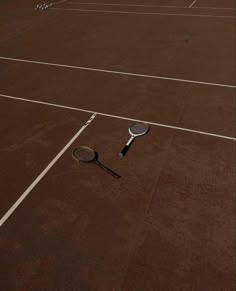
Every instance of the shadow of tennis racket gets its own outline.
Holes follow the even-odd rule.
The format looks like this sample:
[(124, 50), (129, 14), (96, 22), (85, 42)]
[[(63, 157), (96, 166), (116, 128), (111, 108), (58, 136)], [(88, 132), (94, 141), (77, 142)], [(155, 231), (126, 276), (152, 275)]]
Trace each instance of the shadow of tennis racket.
[(79, 146), (81, 147), (76, 148), (72, 151), (72, 155), (76, 160), (82, 163), (92, 163), (98, 166), (105, 171), (111, 175), (115, 178), (120, 178), (121, 176), (117, 174), (107, 167), (101, 163), (98, 159), (98, 153), (92, 149), (88, 147), (84, 146)]

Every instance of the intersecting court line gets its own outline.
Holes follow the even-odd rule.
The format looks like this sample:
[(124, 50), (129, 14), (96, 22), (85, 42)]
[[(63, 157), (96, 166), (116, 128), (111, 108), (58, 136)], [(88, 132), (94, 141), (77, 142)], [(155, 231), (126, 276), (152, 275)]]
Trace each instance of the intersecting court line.
[(226, 87), (229, 88), (236, 88), (236, 85), (225, 84), (215, 83), (200, 81), (184, 79), (174, 78), (161, 76), (132, 73), (127, 72), (117, 71), (102, 69), (87, 67), (78, 66), (61, 64), (55, 63), (30, 60), (16, 58), (6, 57), (0, 56), (0, 59), (5, 60), (12, 61), (35, 64), (52, 66), (59, 67), (74, 69), (89, 71), (92, 71), (106, 73), (114, 74), (131, 76), (136, 77), (148, 78), (153, 79), (157, 79), (173, 81), (179, 82), (183, 82), (196, 84), (212, 86)]
[(193, 6), (196, 2), (198, 0), (194, 0), (190, 5), (189, 8), (193, 7)]
[(160, 8), (186, 8), (184, 9), (193, 8), (201, 9), (214, 10), (236, 10), (236, 8), (229, 8), (213, 7), (195, 6), (180, 6), (162, 5), (157, 5), (139, 4), (131, 4), (113, 3), (100, 3), (82, 2), (73, 2), (67, 1), (67, 4), (87, 5), (102, 6), (116, 6), (137, 7), (141, 7)]
[(175, 130), (179, 130), (187, 132), (209, 136), (230, 140), (236, 141), (236, 137), (232, 137), (208, 132), (200, 131), (182, 127), (175, 126), (159, 123), (143, 120), (142, 120), (126, 117), (115, 115), (105, 113), (101, 112), (93, 111), (85, 109), (74, 107), (63, 105), (52, 103), (41, 101), (24, 98), (18, 97), (2, 94), (0, 94), (0, 97), (10, 99), (16, 100), (33, 103), (45, 105), (55, 107), (67, 109), (77, 111), (100, 115), (102, 116), (124, 120), (136, 122), (141, 122), (160, 127), (167, 128)]
[(198, 14), (193, 14), (167, 13), (163, 13), (147, 12), (143, 12), (125, 11), (105, 10), (84, 9), (62, 8), (47, 8), (50, 10), (69, 11), (89, 12), (98, 13), (105, 13), (124, 14), (145, 15), (154, 15), (171, 16), (175, 16), (192, 17), (196, 17), (215, 18), (230, 19), (234, 19), (236, 18), (235, 16), (223, 15), (205, 15), (201, 14), (197, 15)]
[(86, 128), (92, 121), (95, 117), (97, 113), (93, 113), (91, 117), (88, 120), (78, 131), (63, 148), (54, 158), (40, 174), (31, 184), (9, 209), (3, 216), (0, 220), (0, 227), (2, 226), (13, 213), (17, 208), (36, 186), (43, 178), (68, 149), (72, 144)]

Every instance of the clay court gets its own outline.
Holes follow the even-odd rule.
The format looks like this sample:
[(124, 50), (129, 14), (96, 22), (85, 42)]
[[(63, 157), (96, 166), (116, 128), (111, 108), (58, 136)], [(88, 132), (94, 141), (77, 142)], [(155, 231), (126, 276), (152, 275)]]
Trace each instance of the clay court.
[[(0, 18), (0, 158), (1, 170), (0, 193), (0, 291), (44, 291), (236, 291), (236, 189), (235, 185), (236, 135), (236, 75), (235, 62), (236, 8), (234, 0), (100, 0), (86, 1), (71, 0), (55, 2), (44, 10), (35, 8), (39, 2), (32, 1), (2, 0)], [(72, 157), (72, 150), (80, 146), (87, 146), (98, 152), (100, 161), (122, 177), (116, 179), (95, 165), (79, 163)], [(147, 134), (136, 139), (125, 156), (121, 157), (119, 153), (129, 138), (128, 128), (135, 122), (147, 123), (151, 128)]]

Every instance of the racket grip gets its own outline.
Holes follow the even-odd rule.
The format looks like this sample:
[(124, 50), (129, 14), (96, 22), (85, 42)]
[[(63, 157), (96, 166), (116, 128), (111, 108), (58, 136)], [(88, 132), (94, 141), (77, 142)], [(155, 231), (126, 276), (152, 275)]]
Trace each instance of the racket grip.
[(129, 148), (129, 145), (125, 145), (121, 152), (120, 151), (119, 156), (121, 156), (122, 157), (123, 155), (124, 157), (127, 152)]

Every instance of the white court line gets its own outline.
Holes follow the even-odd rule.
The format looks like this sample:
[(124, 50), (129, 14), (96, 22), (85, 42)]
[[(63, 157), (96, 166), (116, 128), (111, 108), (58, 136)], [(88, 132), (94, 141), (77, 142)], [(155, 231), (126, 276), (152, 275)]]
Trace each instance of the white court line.
[(193, 7), (189, 7), (187, 8), (198, 9), (203, 9), (212, 10), (210, 9), (215, 10), (236, 10), (236, 8), (228, 7), (229, 8), (223, 7), (214, 7), (200, 6), (191, 6)]
[(60, 1), (52, 3), (52, 5), (55, 5), (63, 3), (69, 1), (67, 0), (64, 0)]
[(71, 11), (89, 12), (98, 13), (105, 13), (124, 14), (145, 15), (153, 15), (172, 16), (176, 16), (191, 17), (214, 18), (231, 19), (235, 19), (236, 17), (236, 16), (218, 15), (206, 15), (188, 14), (164, 13), (146, 12), (139, 12), (125, 11), (101, 10), (85, 9), (81, 9), (63, 8), (47, 8), (51, 10)]
[(179, 6), (161, 5), (154, 5), (136, 4), (131, 4), (113, 3), (100, 3), (82, 2), (73, 2), (67, 1), (67, 4), (89, 5), (100, 6), (115, 6), (138, 7), (142, 7), (161, 8), (175, 8), (184, 9), (195, 8), (199, 9), (216, 10), (214, 9), (221, 10), (236, 10), (236, 8), (227, 8), (213, 7), (193, 6), (195, 7), (185, 6)]
[(55, 107), (67, 109), (75, 111), (85, 112), (88, 113), (92, 113), (103, 116), (107, 117), (136, 122), (141, 122), (148, 123), (148, 124), (160, 127), (167, 128), (175, 130), (179, 130), (187, 132), (209, 136), (230, 140), (236, 141), (236, 137), (232, 137), (223, 135), (216, 134), (208, 132), (201, 131), (175, 126), (159, 123), (143, 120), (135, 119), (127, 117), (119, 116), (110, 114), (83, 109), (75, 107), (68, 106), (51, 103), (42, 101), (34, 100), (18, 97), (2, 94), (0, 94), (0, 97), (27, 102), (45, 105)]
[(26, 63), (30, 63), (34, 64), (45, 65), (59, 67), (74, 69), (89, 71), (92, 71), (106, 73), (114, 74), (131, 76), (136, 77), (148, 78), (153, 79), (169, 80), (170, 81), (183, 82), (196, 84), (212, 86), (216, 86), (230, 88), (236, 88), (236, 85), (213, 83), (201, 81), (174, 78), (161, 76), (149, 75), (134, 73), (125, 72), (119, 71), (108, 70), (95, 68), (78, 66), (61, 64), (55, 63), (30, 60), (14, 58), (6, 57), (1, 57), (0, 55), (0, 59), (11, 61), (21, 62)]
[(129, 4), (113, 3), (102, 3), (80, 2), (70, 2), (69, 0), (68, 4), (72, 4), (89, 5), (106, 6), (115, 6), (138, 7), (153, 7), (162, 8), (160, 7), (167, 8), (187, 8), (189, 7), (181, 6), (173, 6), (163, 5), (165, 6), (159, 5), (153, 5), (137, 4)]
[(189, 8), (193, 7), (193, 6), (196, 2), (198, 0), (194, 0), (190, 5)]
[(40, 174), (31, 184), (25, 191), (16, 201), (10, 208), (3, 216), (0, 220), (0, 228), (12, 214), (23, 201), (30, 193), (42, 179), (54, 165), (62, 156), (68, 149), (72, 144), (78, 137), (86, 128), (92, 121), (95, 117), (96, 115), (94, 112), (93, 114), (90, 118), (80, 129), (73, 137), (64, 147), (55, 157), (48, 165)]

